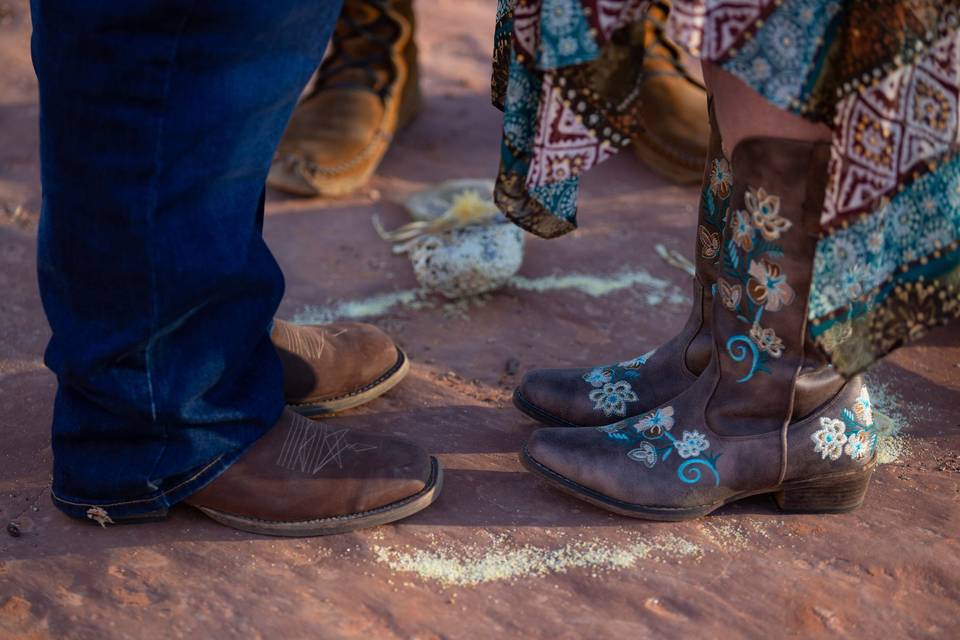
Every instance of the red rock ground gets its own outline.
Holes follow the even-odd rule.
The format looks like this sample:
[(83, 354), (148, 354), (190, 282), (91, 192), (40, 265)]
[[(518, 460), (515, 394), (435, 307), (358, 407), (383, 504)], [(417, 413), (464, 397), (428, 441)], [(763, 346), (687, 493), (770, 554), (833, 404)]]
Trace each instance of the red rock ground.
[[(268, 637), (381, 638), (590, 637), (957, 637), (960, 590), (960, 328), (937, 333), (893, 356), (871, 373), (878, 400), (906, 426), (892, 462), (879, 468), (862, 510), (841, 517), (780, 514), (767, 497), (742, 502), (696, 522), (661, 524), (623, 520), (546, 489), (521, 469), (514, 454), (534, 426), (508, 404), (516, 368), (604, 362), (643, 352), (671, 335), (685, 318), (688, 278), (655, 255), (657, 243), (687, 254), (691, 248), (696, 190), (669, 186), (625, 154), (588, 177), (582, 209), (583, 230), (561, 241), (530, 240), (522, 275), (531, 278), (580, 272), (603, 278), (628, 270), (660, 279), (599, 296), (572, 289), (538, 292), (509, 288), (471, 307), (393, 308), (372, 320), (394, 333), (415, 360), (411, 377), (387, 396), (340, 419), (353, 426), (409, 435), (439, 455), (447, 470), (445, 494), (432, 508), (400, 524), (327, 539), (275, 539), (231, 531), (183, 508), (162, 524), (107, 528), (70, 521), (49, 505), (49, 425), (55, 384), (40, 362), (48, 333), (35, 286), (34, 241), (38, 198), (35, 80), (29, 63), (27, 2), (0, 2), (0, 503), (0, 524), (19, 523), (19, 538), (0, 532), (0, 637)], [(287, 275), (288, 291), (279, 315), (289, 317), (347, 300), (416, 287), (407, 258), (392, 255), (370, 227), (371, 214), (380, 213), (389, 227), (406, 220), (396, 200), (441, 178), (493, 176), (497, 160), (498, 113), (487, 104), (493, 1), (433, 0), (420, 6), (426, 108), (417, 123), (399, 137), (369, 192), (348, 201), (326, 202), (271, 198), (266, 233)]]

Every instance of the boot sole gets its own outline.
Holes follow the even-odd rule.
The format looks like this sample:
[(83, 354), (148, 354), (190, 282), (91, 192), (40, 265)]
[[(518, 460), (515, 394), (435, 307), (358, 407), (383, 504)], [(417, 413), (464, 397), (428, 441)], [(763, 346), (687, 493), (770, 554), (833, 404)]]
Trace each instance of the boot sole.
[(549, 413), (542, 409), (525, 398), (518, 388), (514, 392), (512, 398), (514, 406), (523, 413), (529, 417), (541, 423), (549, 426), (569, 428), (581, 428), (589, 426), (570, 422)]
[(431, 457), (431, 475), (426, 487), (418, 493), (400, 501), (372, 510), (341, 516), (298, 521), (273, 521), (232, 514), (201, 506), (194, 507), (218, 523), (236, 529), (257, 534), (286, 537), (304, 537), (333, 535), (394, 522), (410, 516), (428, 507), (439, 497), (443, 483), (443, 472), (436, 458)]
[(526, 468), (546, 481), (549, 485), (577, 498), (609, 511), (625, 516), (639, 519), (659, 521), (684, 521), (704, 516), (730, 503), (756, 495), (772, 494), (779, 508), (785, 512), (808, 513), (844, 513), (854, 511), (862, 505), (868, 485), (876, 464), (875, 459), (866, 465), (863, 471), (838, 473), (784, 483), (778, 486), (739, 493), (714, 503), (692, 507), (654, 507), (630, 503), (611, 498), (581, 485), (543, 465), (533, 458), (524, 446), (519, 459)]
[(366, 386), (346, 394), (331, 399), (293, 403), (288, 403), (290, 409), (306, 417), (312, 417), (336, 413), (362, 405), (375, 399), (389, 391), (403, 380), (409, 372), (410, 366), (409, 360), (403, 351), (397, 348), (397, 362), (378, 379)]

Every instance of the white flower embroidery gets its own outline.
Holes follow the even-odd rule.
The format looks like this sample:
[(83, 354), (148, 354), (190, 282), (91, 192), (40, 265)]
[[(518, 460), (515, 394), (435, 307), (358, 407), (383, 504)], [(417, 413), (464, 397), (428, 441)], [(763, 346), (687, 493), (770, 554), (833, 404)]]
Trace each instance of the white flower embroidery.
[(594, 409), (603, 411), (604, 415), (608, 416), (613, 415), (624, 416), (626, 411), (626, 402), (634, 402), (639, 399), (628, 382), (624, 381), (619, 381), (615, 383), (605, 383), (602, 388), (597, 388), (590, 392), (589, 397), (595, 404)]
[(628, 369), (635, 369), (646, 364), (649, 359), (653, 356), (656, 351), (656, 348), (646, 353), (631, 360), (620, 362), (618, 366)]
[(783, 341), (776, 334), (772, 328), (763, 328), (758, 323), (754, 323), (750, 331), (750, 337), (760, 350), (769, 353), (771, 357), (778, 358), (782, 356), (784, 345)]
[(666, 406), (657, 409), (640, 419), (634, 426), (637, 432), (643, 432), (658, 427), (664, 431), (669, 431), (674, 424), (674, 410), (672, 406)]
[(682, 437), (674, 443), (678, 454), (682, 458), (690, 458), (698, 455), (703, 451), (709, 448), (710, 444), (705, 435), (697, 431), (683, 431)]
[(868, 431), (862, 430), (848, 437), (843, 451), (855, 461), (863, 461), (872, 453), (872, 439)]
[(600, 387), (605, 384), (611, 382), (613, 377), (613, 373), (609, 368), (597, 367), (591, 370), (582, 376), (582, 379), (590, 384), (594, 387)]
[(868, 390), (865, 386), (861, 388), (860, 393), (853, 406), (853, 411), (857, 421), (861, 425), (865, 427), (871, 427), (874, 421), (872, 411), (872, 405)]
[(815, 452), (821, 453), (823, 459), (837, 460), (843, 452), (844, 445), (847, 441), (845, 424), (841, 420), (824, 417), (820, 417), (820, 423), (822, 428), (810, 436), (815, 444)]
[(647, 468), (651, 468), (657, 463), (657, 452), (651, 444), (645, 442), (640, 444), (637, 448), (630, 450), (627, 454), (628, 458), (637, 462), (643, 463)]

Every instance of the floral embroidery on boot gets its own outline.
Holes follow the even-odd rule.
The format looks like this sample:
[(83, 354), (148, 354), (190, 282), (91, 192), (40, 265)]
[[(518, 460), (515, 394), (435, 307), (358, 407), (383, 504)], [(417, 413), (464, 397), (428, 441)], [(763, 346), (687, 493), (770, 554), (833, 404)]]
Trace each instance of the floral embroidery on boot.
[(709, 187), (712, 193), (716, 196), (722, 199), (729, 198), (733, 177), (728, 161), (724, 158), (717, 158), (712, 161), (711, 166)]
[(708, 230), (704, 225), (700, 225), (698, 229), (698, 237), (700, 245), (700, 251), (701, 255), (704, 259), (711, 260), (715, 259), (719, 255), (720, 235), (718, 232)]
[(606, 437), (632, 447), (625, 453), (628, 458), (643, 465), (650, 470), (659, 463), (667, 461), (675, 449), (678, 457), (684, 461), (678, 465), (676, 472), (678, 479), (687, 484), (696, 484), (703, 478), (701, 468), (706, 468), (713, 476), (716, 486), (720, 486), (720, 475), (715, 464), (720, 455), (708, 456), (700, 455), (710, 448), (710, 442), (706, 435), (697, 430), (684, 430), (679, 438), (672, 434), (671, 430), (675, 423), (673, 406), (668, 405), (661, 407), (646, 415), (632, 425), (634, 430), (626, 429), (630, 425), (628, 419), (613, 425), (597, 427)]
[(602, 388), (597, 388), (590, 392), (589, 397), (595, 404), (594, 408), (601, 411), (608, 416), (614, 415), (623, 417), (626, 412), (626, 402), (634, 402), (639, 399), (629, 382), (623, 381), (619, 381), (615, 383), (605, 383)]
[(655, 349), (633, 359), (618, 363), (618, 366), (625, 369), (637, 369), (646, 364), (649, 359), (655, 354), (656, 350)]
[(640, 374), (636, 371), (644, 365), (656, 350), (652, 350), (633, 359), (621, 362), (616, 365), (604, 367), (595, 367), (582, 376), (583, 380), (595, 388), (589, 392), (589, 398), (594, 404), (594, 409), (602, 412), (607, 416), (615, 416), (622, 417), (626, 415), (626, 403), (638, 401), (638, 397), (628, 379), (634, 379)]
[(787, 282), (787, 277), (778, 264), (764, 259), (751, 261), (748, 272), (749, 276), (746, 289), (751, 299), (758, 305), (763, 306), (769, 311), (778, 311), (785, 306), (791, 304), (795, 298), (795, 293)]
[(674, 410), (672, 406), (666, 406), (657, 409), (639, 420), (634, 426), (636, 432), (642, 432), (650, 430), (663, 430), (668, 431), (674, 426)]
[(675, 442), (678, 455), (685, 459), (699, 455), (703, 451), (709, 448), (710, 444), (705, 435), (696, 430), (691, 432), (684, 430), (680, 440)]
[(724, 273), (732, 282), (719, 277), (714, 290), (725, 308), (735, 314), (738, 320), (750, 326), (748, 331), (730, 337), (726, 343), (726, 354), (735, 362), (750, 361), (750, 369), (738, 382), (747, 382), (758, 372), (770, 373), (765, 363), (782, 356), (784, 344), (772, 328), (761, 326), (760, 321), (764, 313), (777, 312), (794, 302), (797, 295), (788, 282), (788, 276), (775, 260), (783, 255), (783, 248), (774, 242), (793, 227), (792, 222), (780, 215), (780, 198), (761, 189), (749, 187), (744, 196), (746, 210), (733, 211), (732, 235), (723, 248)]
[(820, 418), (821, 428), (812, 434), (811, 438), (814, 443), (814, 451), (821, 454), (822, 458), (837, 461), (844, 453), (855, 461), (863, 463), (872, 457), (878, 438), (873, 417), (872, 407), (867, 388), (863, 387), (852, 409), (845, 408), (841, 410), (840, 419), (825, 417)]
[(613, 371), (608, 368), (596, 367), (583, 376), (583, 380), (587, 382), (594, 387), (600, 387), (613, 380)]
[(719, 295), (721, 302), (725, 308), (731, 311), (735, 311), (739, 305), (742, 295), (742, 289), (741, 285), (732, 285), (721, 277), (717, 282), (715, 295)]
[(755, 323), (750, 331), (750, 337), (761, 351), (769, 353), (771, 357), (780, 358), (782, 354), (784, 347), (783, 341), (778, 337), (772, 328), (762, 328), (759, 323)]
[(780, 201), (778, 196), (767, 194), (762, 187), (755, 190), (748, 190), (745, 196), (745, 203), (754, 225), (760, 232), (764, 239), (771, 241), (779, 239), (780, 235), (791, 228), (792, 222), (779, 215)]
[(842, 420), (824, 417), (821, 417), (820, 422), (822, 428), (814, 433), (811, 437), (815, 444), (815, 451), (821, 454), (824, 459), (838, 460), (843, 452), (843, 447), (847, 440), (846, 433), (846, 426)]
[(732, 231), (734, 244), (745, 251), (752, 251), (754, 232), (749, 214), (743, 210), (739, 210), (734, 213), (734, 225)]
[(649, 469), (654, 467), (658, 459), (658, 455), (656, 450), (651, 444), (644, 442), (638, 447), (629, 451), (627, 455), (630, 459), (643, 464)]

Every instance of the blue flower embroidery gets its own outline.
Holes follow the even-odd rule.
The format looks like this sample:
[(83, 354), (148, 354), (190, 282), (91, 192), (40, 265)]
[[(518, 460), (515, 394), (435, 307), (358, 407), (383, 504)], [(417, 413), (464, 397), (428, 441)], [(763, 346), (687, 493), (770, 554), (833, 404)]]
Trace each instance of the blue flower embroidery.
[(608, 368), (596, 367), (583, 376), (583, 380), (595, 387), (599, 387), (613, 380), (613, 372)]

